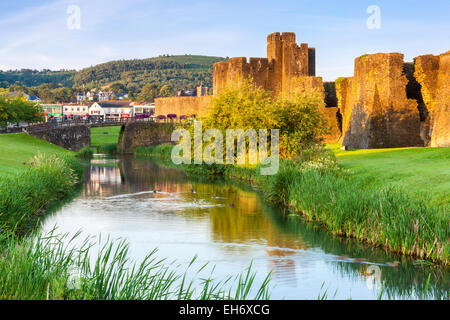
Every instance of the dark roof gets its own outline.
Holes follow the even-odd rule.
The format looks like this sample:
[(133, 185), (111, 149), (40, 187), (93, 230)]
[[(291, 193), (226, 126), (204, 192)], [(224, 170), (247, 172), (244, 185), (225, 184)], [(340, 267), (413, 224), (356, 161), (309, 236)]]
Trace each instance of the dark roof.
[(123, 107), (129, 107), (131, 102), (132, 101), (99, 101), (101, 102), (97, 102), (102, 108), (106, 108)]

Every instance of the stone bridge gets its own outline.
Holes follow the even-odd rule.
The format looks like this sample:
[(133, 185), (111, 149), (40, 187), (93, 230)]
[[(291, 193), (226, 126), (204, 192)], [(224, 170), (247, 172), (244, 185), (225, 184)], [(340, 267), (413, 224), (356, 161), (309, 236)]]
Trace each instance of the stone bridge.
[(24, 132), (32, 136), (42, 139), (51, 143), (73, 151), (77, 151), (81, 150), (84, 146), (90, 146), (90, 126), (81, 124), (80, 125), (60, 126), (31, 126), (24, 129)]
[(118, 151), (122, 153), (129, 154), (133, 153), (134, 149), (141, 146), (152, 146), (165, 143), (171, 143), (171, 134), (177, 123), (170, 123), (150, 121), (142, 119), (128, 119), (128, 121), (124, 121), (92, 123), (85, 121), (78, 121), (58, 123), (51, 123), (32, 125), (22, 130), (27, 134), (60, 146), (73, 151), (78, 151), (86, 146), (90, 146), (90, 140), (91, 136), (90, 127), (122, 126), (119, 137)]
[(137, 147), (142, 147), (155, 146), (161, 144), (171, 144), (171, 134), (176, 127), (176, 123), (150, 122), (132, 122), (123, 125), (120, 132), (117, 151), (123, 154), (132, 154)]

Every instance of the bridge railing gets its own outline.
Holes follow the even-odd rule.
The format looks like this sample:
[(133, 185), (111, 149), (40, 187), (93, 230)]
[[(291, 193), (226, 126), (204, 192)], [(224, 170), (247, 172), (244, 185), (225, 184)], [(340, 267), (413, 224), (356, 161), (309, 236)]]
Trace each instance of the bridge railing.
[(160, 122), (154, 118), (136, 119), (138, 118), (122, 118), (117, 120), (113, 119), (99, 120), (72, 120), (56, 122), (52, 122), (40, 123), (32, 124), (22, 129), (27, 132), (33, 132), (51, 129), (54, 128), (62, 128), (81, 125), (85, 125), (91, 127), (117, 126), (132, 122)]

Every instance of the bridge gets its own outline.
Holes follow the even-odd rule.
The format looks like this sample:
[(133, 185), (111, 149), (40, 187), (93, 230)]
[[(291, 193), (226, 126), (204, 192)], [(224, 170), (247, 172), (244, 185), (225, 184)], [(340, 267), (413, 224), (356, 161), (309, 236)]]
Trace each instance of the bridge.
[(143, 146), (151, 146), (164, 143), (170, 143), (171, 134), (178, 123), (174, 122), (149, 118), (145, 119), (126, 118), (118, 121), (109, 121), (93, 122), (85, 120), (79, 120), (63, 122), (52, 122), (36, 124), (23, 128), (23, 132), (27, 134), (60, 146), (73, 151), (78, 151), (87, 146), (90, 146), (90, 128), (97, 127), (122, 126), (121, 131), (119, 136), (118, 151), (122, 153), (132, 153), (136, 147)]

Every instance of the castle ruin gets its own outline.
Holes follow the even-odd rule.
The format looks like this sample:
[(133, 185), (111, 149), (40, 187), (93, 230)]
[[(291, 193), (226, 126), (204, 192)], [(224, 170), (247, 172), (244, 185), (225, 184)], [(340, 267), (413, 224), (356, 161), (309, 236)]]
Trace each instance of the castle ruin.
[[(401, 53), (381, 53), (364, 55), (355, 59), (354, 77), (340, 78), (333, 82), (323, 83), (322, 78), (315, 75), (315, 50), (304, 43), (297, 45), (295, 33), (285, 32), (281, 33), (271, 33), (267, 38), (267, 58), (252, 58), (238, 57), (214, 64), (213, 87), (213, 95), (219, 94), (225, 87), (234, 85), (243, 79), (252, 79), (254, 86), (270, 91), (276, 96), (288, 94), (294, 90), (306, 92), (316, 91), (322, 95), (324, 103), (318, 107), (328, 122), (330, 133), (324, 140), (328, 143), (340, 143), (351, 148), (384, 148), (417, 146), (450, 147), (450, 51), (438, 56), (428, 55), (417, 57), (413, 63), (405, 63)], [(207, 110), (207, 102), (210, 97), (199, 99), (179, 97), (176, 102), (164, 98), (156, 99), (156, 114), (176, 113), (181, 114), (204, 114)]]
[(277, 94), (290, 91), (292, 87), (293, 80), (298, 77), (307, 76), (315, 76), (315, 48), (308, 48), (308, 44), (302, 43), (299, 47), (296, 42), (296, 37), (295, 33), (285, 32), (281, 34), (279, 32), (270, 34), (267, 38), (267, 58), (250, 58), (248, 63), (247, 58), (243, 57), (232, 58), (225, 62), (219, 62), (214, 64), (214, 75), (213, 86), (214, 94), (217, 94), (227, 86), (236, 83), (241, 79), (253, 78), (254, 85)]

